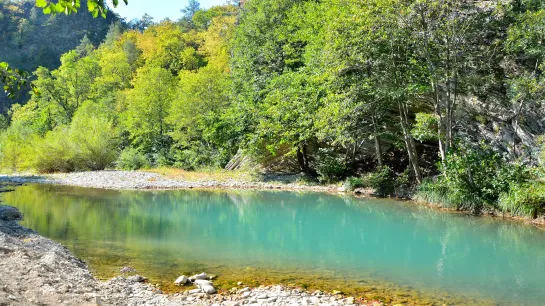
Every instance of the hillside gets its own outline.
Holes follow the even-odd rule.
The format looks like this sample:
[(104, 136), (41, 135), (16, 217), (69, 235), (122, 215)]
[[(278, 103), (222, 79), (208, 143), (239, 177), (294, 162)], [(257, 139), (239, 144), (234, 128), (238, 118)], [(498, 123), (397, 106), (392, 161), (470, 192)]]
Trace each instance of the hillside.
[[(0, 61), (8, 62), (11, 66), (31, 72), (40, 66), (55, 70), (60, 64), (60, 55), (76, 47), (85, 35), (95, 45), (99, 45), (104, 39), (111, 24), (120, 18), (110, 12), (106, 18), (93, 18), (90, 14), (70, 15), (45, 15), (40, 8), (35, 8), (35, 1), (25, 0), (0, 0)], [(13, 102), (6, 97), (4, 93), (0, 93), (0, 112), (5, 113)], [(28, 96), (23, 91), (22, 96), (17, 102), (28, 100)], [(86, 2), (82, 1), (80, 10), (87, 11)]]

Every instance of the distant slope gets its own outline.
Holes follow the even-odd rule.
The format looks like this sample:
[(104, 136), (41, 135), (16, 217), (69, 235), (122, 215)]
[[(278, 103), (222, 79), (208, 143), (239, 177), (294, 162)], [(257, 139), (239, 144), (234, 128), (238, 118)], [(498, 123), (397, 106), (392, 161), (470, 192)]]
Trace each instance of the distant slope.
[[(119, 19), (119, 16), (109, 12), (106, 18), (93, 18), (90, 14), (86, 13), (67, 16), (62, 14), (56, 16), (44, 15), (41, 9), (35, 7), (35, 1), (26, 0), (22, 1), (6, 0), (0, 0), (0, 61), (7, 61), (11, 66), (31, 72), (41, 65), (51, 69), (57, 68), (60, 64), (60, 55), (76, 47), (85, 34), (96, 46), (103, 40), (111, 23)], [(4, 93), (0, 91), (0, 112), (4, 113), (14, 101), (7, 98)], [(86, 1), (82, 1), (80, 12), (87, 12)], [(27, 101), (23, 96), (15, 102)]]

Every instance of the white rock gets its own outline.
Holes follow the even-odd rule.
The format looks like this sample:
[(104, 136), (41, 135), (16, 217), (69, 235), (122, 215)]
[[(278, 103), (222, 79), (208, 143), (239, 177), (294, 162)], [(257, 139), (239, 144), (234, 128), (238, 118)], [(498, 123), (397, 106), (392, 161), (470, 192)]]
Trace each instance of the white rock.
[(249, 287), (245, 287), (245, 288), (239, 290), (238, 292), (241, 293), (249, 292), (250, 290), (250, 288)]
[(211, 281), (200, 279), (196, 279), (194, 283), (197, 286), (202, 289), (203, 289), (204, 286), (211, 286), (213, 283)]
[(202, 273), (194, 275), (195, 276), (190, 277), (191, 280), (207, 280), (208, 278), (207, 274), (204, 272), (202, 272)]
[(241, 281), (237, 282), (238, 287), (239, 286), (243, 285), (243, 282), (239, 282)]
[(212, 294), (216, 293), (216, 289), (211, 285), (203, 285), (205, 286), (201, 287), (202, 291), (207, 294)]
[(243, 292), (241, 296), (241, 297), (245, 299), (246, 298), (250, 297), (251, 295), (251, 293), (249, 292)]
[(191, 291), (190, 289), (188, 293), (191, 294), (195, 294), (200, 293), (203, 291), (200, 289), (192, 289)]
[(181, 276), (176, 279), (174, 283), (177, 285), (185, 285), (188, 281), (188, 280), (187, 276), (183, 275)]

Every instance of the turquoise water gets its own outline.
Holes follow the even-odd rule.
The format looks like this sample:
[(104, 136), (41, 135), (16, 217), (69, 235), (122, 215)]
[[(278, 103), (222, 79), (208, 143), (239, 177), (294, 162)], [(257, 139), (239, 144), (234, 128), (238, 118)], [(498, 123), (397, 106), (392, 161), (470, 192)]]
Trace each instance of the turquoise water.
[(158, 276), (172, 280), (182, 271), (205, 271), (221, 275), (237, 270), (269, 273), (272, 278), (286, 273), (290, 280), (297, 281), (297, 276), (314, 275), (333, 282), (337, 279), (347, 283), (391, 283), (421, 291), (492, 299), (501, 304), (542, 305), (545, 295), (545, 232), (537, 228), (517, 223), (436, 211), (412, 204), (389, 200), (371, 200), (325, 194), (264, 191), (109, 191), (56, 186), (31, 185), (17, 188), (14, 192), (3, 194), (4, 201), (19, 208), (25, 215), (24, 225), (66, 245), (79, 256), (100, 270), (100, 258), (109, 258), (117, 271), (124, 264), (145, 265)]

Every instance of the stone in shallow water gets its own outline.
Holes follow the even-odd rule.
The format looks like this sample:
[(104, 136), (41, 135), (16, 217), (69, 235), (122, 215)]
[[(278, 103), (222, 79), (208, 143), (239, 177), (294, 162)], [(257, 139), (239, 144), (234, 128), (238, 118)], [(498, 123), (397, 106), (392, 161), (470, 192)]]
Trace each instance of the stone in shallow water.
[(201, 280), (207, 280), (208, 278), (207, 274), (204, 272), (202, 272), (202, 273), (194, 275), (188, 279), (192, 280), (190, 281)]
[(5, 205), (0, 205), (0, 220), (7, 221), (13, 221), (22, 220), (23, 218), (23, 214), (16, 208), (11, 206)]
[(202, 291), (206, 293), (207, 294), (212, 294), (216, 293), (216, 289), (211, 285), (203, 285), (205, 286), (201, 287)]
[(179, 277), (175, 280), (174, 284), (175, 283), (177, 285), (185, 285), (188, 281), (189, 280), (187, 276), (183, 275)]

